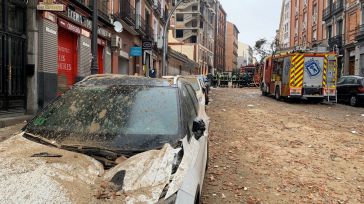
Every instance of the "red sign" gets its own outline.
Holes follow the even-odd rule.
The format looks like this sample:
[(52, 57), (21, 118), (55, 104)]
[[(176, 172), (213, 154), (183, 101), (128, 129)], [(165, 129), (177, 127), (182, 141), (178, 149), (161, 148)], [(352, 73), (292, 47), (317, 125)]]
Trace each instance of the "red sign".
[(77, 70), (77, 35), (65, 29), (60, 28), (58, 38), (58, 88), (60, 93), (63, 93), (65, 91), (76, 82)]
[(63, 19), (59, 19), (58, 21), (59, 25), (60, 26), (73, 32), (79, 34), (81, 34), (81, 28), (64, 20)]
[(106, 46), (106, 41), (99, 38), (98, 37), (97, 42), (98, 44), (102, 46)]

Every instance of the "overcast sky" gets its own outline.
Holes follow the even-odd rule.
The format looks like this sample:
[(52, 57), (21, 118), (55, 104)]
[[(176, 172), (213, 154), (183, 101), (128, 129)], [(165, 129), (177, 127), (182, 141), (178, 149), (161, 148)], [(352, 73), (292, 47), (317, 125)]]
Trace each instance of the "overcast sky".
[(270, 41), (274, 39), (276, 29), (278, 29), (281, 9), (281, 0), (220, 0), (224, 8), (227, 13), (227, 20), (235, 24), (238, 28), (240, 32), (239, 39), (240, 42), (246, 43), (254, 47), (255, 41), (261, 38), (265, 38)]

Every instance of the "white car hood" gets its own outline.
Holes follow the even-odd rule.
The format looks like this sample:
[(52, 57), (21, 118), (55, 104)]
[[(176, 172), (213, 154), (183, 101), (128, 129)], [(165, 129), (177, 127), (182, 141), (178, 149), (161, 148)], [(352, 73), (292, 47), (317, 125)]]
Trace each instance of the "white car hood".
[[(174, 157), (178, 150), (174, 149), (167, 143), (161, 150), (154, 150), (145, 152), (132, 157), (111, 169), (105, 171), (102, 165), (96, 160), (91, 157), (81, 154), (50, 147), (33, 142), (23, 138), (21, 133), (0, 144), (0, 203), (97, 203), (104, 202), (127, 203), (157, 203), (164, 188), (170, 181), (173, 161)], [(41, 153), (46, 152), (50, 154), (61, 155), (63, 157), (32, 157), (32, 155)]]

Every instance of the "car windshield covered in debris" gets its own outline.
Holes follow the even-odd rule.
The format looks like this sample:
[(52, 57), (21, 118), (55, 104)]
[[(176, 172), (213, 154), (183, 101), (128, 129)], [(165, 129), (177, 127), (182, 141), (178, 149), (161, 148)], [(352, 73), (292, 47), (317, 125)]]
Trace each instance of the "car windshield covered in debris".
[(147, 85), (130, 85), (105, 83), (93, 84), (82, 84), (82, 83), (63, 95), (32, 120), (26, 128), (26, 132), (33, 134), (62, 145), (74, 145), (98, 147), (105, 149), (129, 151), (144, 151), (152, 149), (160, 148), (166, 143), (174, 144), (180, 139), (178, 135), (179, 127), (179, 117), (177, 97), (177, 88)]

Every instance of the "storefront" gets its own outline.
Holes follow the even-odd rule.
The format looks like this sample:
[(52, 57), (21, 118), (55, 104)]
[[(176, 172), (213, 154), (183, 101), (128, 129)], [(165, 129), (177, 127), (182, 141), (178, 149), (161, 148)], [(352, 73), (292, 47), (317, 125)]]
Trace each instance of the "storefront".
[[(65, 5), (65, 11), (61, 12), (38, 11), (42, 17), (39, 21), (39, 49), (38, 86), (38, 106), (42, 107), (54, 99), (58, 95), (63, 93), (69, 89), (77, 82), (91, 74), (91, 63), (92, 59), (91, 48), (91, 36), (92, 24), (90, 12), (74, 5), (74, 4)], [(112, 25), (105, 22), (98, 22), (99, 26), (98, 31), (97, 47), (98, 59), (98, 74), (111, 73), (111, 52), (110, 45)]]
[(26, 104), (26, 74), (25, 70), (26, 62), (26, 5), (23, 0), (14, 0), (10, 1), (4, 0), (0, 0), (0, 75), (0, 115), (5, 113), (22, 112), (25, 110)]

